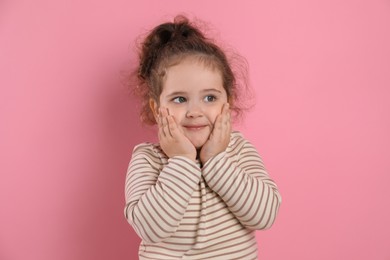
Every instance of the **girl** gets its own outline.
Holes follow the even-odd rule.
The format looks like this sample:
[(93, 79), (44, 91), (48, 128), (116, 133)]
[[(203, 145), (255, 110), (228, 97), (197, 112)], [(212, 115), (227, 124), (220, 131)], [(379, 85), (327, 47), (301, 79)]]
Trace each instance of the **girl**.
[(262, 161), (254, 147), (238, 132), (231, 130), (231, 111), (242, 112), (236, 102), (237, 93), (235, 77), (223, 51), (207, 38), (184, 17), (177, 17), (173, 23), (164, 23), (153, 29), (142, 44), (138, 74), (138, 84), (137, 89), (143, 99), (143, 106), (141, 117), (144, 122), (157, 124), (159, 144), (143, 143), (135, 147), (127, 173), (125, 191), (126, 198), (125, 217), (142, 240), (139, 250), (139, 259), (257, 259), (257, 249), (255, 230), (268, 228), (273, 224), (281, 202), (281, 198), (276, 186), (265, 171)]

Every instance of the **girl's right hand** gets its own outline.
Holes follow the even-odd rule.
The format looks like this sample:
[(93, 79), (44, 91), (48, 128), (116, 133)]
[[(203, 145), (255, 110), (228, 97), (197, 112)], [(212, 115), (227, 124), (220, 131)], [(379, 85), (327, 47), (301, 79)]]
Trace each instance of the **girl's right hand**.
[(158, 127), (158, 135), (161, 147), (166, 155), (170, 158), (176, 156), (183, 156), (195, 161), (197, 153), (194, 146), (186, 136), (182, 133), (177, 125), (173, 116), (168, 114), (168, 108), (159, 108), (158, 121), (157, 119)]

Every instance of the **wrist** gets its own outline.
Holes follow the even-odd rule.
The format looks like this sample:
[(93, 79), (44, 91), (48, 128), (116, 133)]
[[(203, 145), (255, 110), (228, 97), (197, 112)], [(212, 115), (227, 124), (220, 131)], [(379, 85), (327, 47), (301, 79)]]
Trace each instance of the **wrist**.
[(177, 154), (172, 154), (168, 155), (169, 158), (178, 157), (184, 157), (192, 161), (196, 162), (196, 155), (188, 154), (179, 153)]
[(210, 154), (204, 155), (201, 154), (199, 160), (200, 158), (200, 160), (203, 166), (210, 158), (214, 157)]

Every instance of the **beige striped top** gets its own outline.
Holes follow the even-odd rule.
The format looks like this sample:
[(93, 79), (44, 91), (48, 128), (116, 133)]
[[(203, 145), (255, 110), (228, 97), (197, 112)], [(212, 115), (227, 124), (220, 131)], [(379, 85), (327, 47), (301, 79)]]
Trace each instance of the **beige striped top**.
[(207, 161), (202, 168), (200, 164), (180, 156), (168, 158), (158, 144), (145, 143), (135, 146), (127, 174), (125, 189), (126, 201), (125, 216), (136, 232), (142, 239), (139, 249), (139, 259), (257, 259), (257, 247), (254, 230), (269, 228), (275, 220), (281, 201), (281, 197), (273, 180), (270, 179), (256, 150), (239, 132), (232, 132), (230, 142), (226, 150)]

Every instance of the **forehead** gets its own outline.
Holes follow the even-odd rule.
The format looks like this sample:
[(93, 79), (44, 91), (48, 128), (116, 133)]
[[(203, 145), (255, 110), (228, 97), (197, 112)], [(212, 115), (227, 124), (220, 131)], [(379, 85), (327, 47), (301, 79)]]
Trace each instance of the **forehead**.
[(183, 90), (192, 91), (214, 88), (220, 90), (224, 90), (223, 85), (222, 73), (220, 71), (214, 63), (208, 60), (197, 57), (190, 56), (192, 57), (187, 57), (177, 62), (166, 68), (163, 85), (163, 92)]

